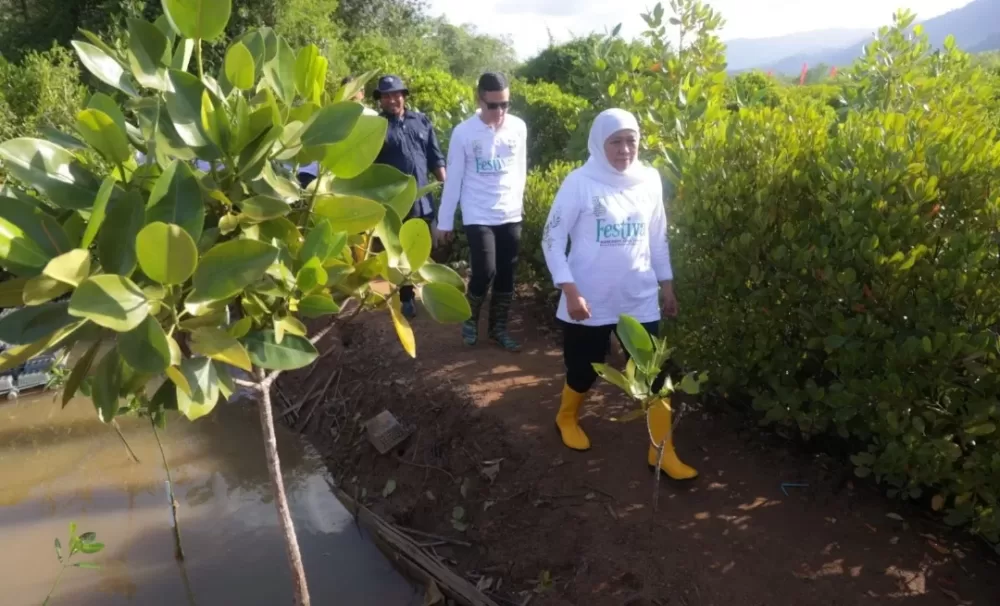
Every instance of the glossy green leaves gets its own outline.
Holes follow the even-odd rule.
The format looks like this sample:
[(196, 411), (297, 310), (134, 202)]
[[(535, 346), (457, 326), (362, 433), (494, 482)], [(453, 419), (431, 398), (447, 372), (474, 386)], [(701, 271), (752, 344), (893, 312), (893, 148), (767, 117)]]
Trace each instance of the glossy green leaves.
[(100, 187), (100, 181), (84, 168), (71, 153), (55, 144), (40, 139), (22, 138), (0, 143), (0, 157), (5, 169), (14, 177), (29, 186), (37, 189), (57, 206), (70, 209), (84, 209), (90, 207)]
[(263, 276), (267, 269), (277, 258), (278, 250), (268, 244), (253, 240), (234, 240), (217, 245), (202, 257), (194, 276), (194, 292), (198, 300), (211, 301), (223, 300), (234, 296)]
[(229, 21), (232, 8), (232, 0), (163, 0), (164, 13), (175, 31), (182, 36), (195, 40), (215, 40), (222, 35)]
[(280, 343), (277, 342), (275, 332), (271, 330), (263, 330), (251, 333), (245, 338), (244, 342), (254, 365), (270, 370), (292, 370), (308, 366), (319, 356), (315, 347), (305, 338), (293, 335), (284, 335)]
[(143, 291), (129, 279), (118, 275), (104, 274), (87, 279), (74, 291), (69, 304), (69, 314), (78, 318), (89, 319), (100, 326), (119, 332), (127, 332), (137, 327), (149, 314), (149, 303)]
[(148, 225), (139, 232), (136, 241), (136, 248), (139, 264), (144, 274), (158, 283), (168, 285), (179, 285), (187, 281), (195, 271), (198, 261), (198, 251), (194, 239), (181, 227), (160, 222), (155, 222)]

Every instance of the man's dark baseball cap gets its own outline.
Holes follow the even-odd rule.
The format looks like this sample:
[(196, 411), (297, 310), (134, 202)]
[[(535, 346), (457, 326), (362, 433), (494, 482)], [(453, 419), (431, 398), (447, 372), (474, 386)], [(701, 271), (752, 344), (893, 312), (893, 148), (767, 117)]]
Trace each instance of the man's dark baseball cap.
[(408, 90), (400, 77), (395, 75), (382, 76), (378, 82), (377, 86), (373, 92), (374, 97), (377, 99), (383, 94), (398, 92), (402, 93), (405, 95), (409, 93)]

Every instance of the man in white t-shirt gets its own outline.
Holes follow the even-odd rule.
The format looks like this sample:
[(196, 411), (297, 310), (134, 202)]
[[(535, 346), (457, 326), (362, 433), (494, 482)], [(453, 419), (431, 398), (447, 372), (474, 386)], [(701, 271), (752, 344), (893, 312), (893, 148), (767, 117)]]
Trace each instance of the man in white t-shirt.
[(454, 128), (450, 141), (447, 159), (448, 179), (445, 183), (438, 215), (437, 240), (446, 241), (452, 237), (456, 209), (460, 203), (464, 228), (469, 243), (471, 275), (467, 290), (472, 316), (462, 327), (463, 340), (469, 346), (478, 341), (478, 317), (491, 285), (489, 317), (489, 337), (507, 351), (519, 351), (520, 345), (508, 334), (508, 317), (515, 290), (515, 277), (520, 245), (524, 191), (526, 176), (526, 126), (523, 120), (509, 114), (510, 93), (506, 78), (497, 72), (481, 75), (477, 88), (480, 111)]

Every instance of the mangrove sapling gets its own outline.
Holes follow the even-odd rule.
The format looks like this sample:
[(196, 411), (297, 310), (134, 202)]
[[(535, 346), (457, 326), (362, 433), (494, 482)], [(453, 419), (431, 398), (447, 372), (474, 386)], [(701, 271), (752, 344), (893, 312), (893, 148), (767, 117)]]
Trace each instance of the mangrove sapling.
[[(26, 306), (0, 320), (0, 329), (13, 347), (0, 354), (0, 372), (38, 355), (84, 342), (91, 348), (72, 368), (63, 392), (64, 405), (84, 386), (102, 423), (127, 414), (149, 416), (160, 427), (171, 410), (193, 421), (208, 415), (240, 385), (253, 387), (265, 438), (265, 453), (292, 572), (296, 605), (310, 602), (277, 456), (269, 391), (279, 373), (315, 365), (320, 355), (314, 344), (333, 327), (330, 323), (310, 340), (305, 320), (347, 318), (365, 310), (386, 308), (405, 352), (415, 357), (415, 334), (400, 310), (398, 288), (405, 283), (419, 286), (423, 305), (435, 321), (459, 324), (471, 315), (459, 274), (430, 260), (432, 239), (425, 221), (405, 219), (414, 202), (425, 194), (413, 177), (375, 162), (389, 126), (383, 117), (364, 115), (362, 106), (350, 100), (371, 73), (337, 90), (326, 89), (328, 61), (314, 44), (297, 51), (266, 26), (233, 39), (220, 72), (209, 74), (200, 60), (202, 43), (221, 37), (231, 14), (231, 0), (163, 0), (164, 15), (154, 23), (130, 19), (126, 49), (116, 50), (88, 31), (73, 45), (81, 61), (102, 85), (115, 89), (122, 103), (98, 91), (78, 115), (76, 132), (47, 138), (21, 138), (0, 143), (0, 160), (10, 178), (0, 198), (0, 268), (9, 272), (0, 289)], [(319, 177), (304, 189), (294, 177), (300, 166), (318, 162)], [(375, 235), (385, 246), (382, 252), (351, 253)], [(388, 297), (371, 288), (376, 280), (390, 284)], [(236, 380), (232, 368), (248, 373), (255, 380)], [(83, 225), (83, 233), (65, 228), (71, 221)]]
[(56, 555), (61, 567), (44, 601), (42, 606), (48, 606), (65, 570), (70, 567), (88, 569), (99, 570), (101, 565), (91, 562), (73, 562), (72, 559), (78, 554), (94, 555), (98, 553), (104, 549), (104, 544), (97, 542), (95, 532), (86, 532), (79, 535), (76, 534), (77, 527), (75, 522), (71, 522), (69, 530), (69, 552), (64, 556), (61, 542), (58, 537), (54, 541), (54, 547)]

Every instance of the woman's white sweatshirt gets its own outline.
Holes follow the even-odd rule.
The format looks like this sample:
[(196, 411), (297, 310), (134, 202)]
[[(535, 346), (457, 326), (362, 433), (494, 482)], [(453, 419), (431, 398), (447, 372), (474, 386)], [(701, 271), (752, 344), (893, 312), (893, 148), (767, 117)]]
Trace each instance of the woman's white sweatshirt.
[[(623, 190), (612, 187), (587, 177), (578, 169), (566, 178), (556, 196), (543, 233), (543, 253), (556, 286), (573, 282), (589, 305), (592, 316), (583, 322), (576, 322), (568, 315), (565, 294), (561, 295), (557, 316), (560, 320), (590, 326), (616, 325), (621, 314), (627, 314), (644, 323), (660, 320), (659, 282), (673, 279), (667, 235), (667, 222), (663, 201), (662, 180), (654, 169), (648, 168), (648, 177), (639, 184)], [(568, 240), (571, 252), (566, 254)]]
[(439, 230), (453, 231), (456, 210), (460, 203), (464, 224), (493, 226), (522, 221), (523, 198), (527, 169), (526, 153), (527, 129), (525, 121), (507, 113), (501, 128), (493, 130), (476, 114), (455, 127), (451, 136), (447, 158), (447, 177), (442, 194), (437, 220)]

